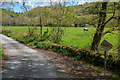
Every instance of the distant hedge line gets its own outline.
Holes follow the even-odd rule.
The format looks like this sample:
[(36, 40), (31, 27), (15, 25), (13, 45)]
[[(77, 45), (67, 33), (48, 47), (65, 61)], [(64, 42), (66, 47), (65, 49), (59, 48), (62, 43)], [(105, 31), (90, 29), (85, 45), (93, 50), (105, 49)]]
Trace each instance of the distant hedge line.
[[(62, 46), (58, 44), (50, 43), (52, 42), (43, 41), (37, 42), (39, 41), (34, 41), (36, 40), (32, 37), (25, 39), (24, 37), (20, 37), (13, 34), (8, 31), (3, 31), (3, 35), (4, 34), (17, 40), (22, 43), (24, 43), (28, 44), (32, 46), (36, 46), (36, 48), (46, 49), (47, 50), (51, 50), (55, 52), (61, 53), (62, 55), (67, 56), (73, 57), (77, 60), (85, 60), (83, 61), (87, 62), (91, 64), (94, 64), (95, 66), (99, 66), (103, 67), (104, 63), (104, 53), (91, 52), (93, 51), (77, 48), (76, 48), (68, 46)], [(111, 55), (107, 54), (107, 69), (120, 73), (120, 69), (119, 71), (120, 65), (120, 59), (116, 58)]]

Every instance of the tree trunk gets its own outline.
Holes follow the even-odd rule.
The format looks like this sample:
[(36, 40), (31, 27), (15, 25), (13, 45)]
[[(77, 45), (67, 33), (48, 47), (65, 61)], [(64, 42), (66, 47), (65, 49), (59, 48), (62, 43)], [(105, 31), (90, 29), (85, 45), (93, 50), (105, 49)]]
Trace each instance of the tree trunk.
[(104, 25), (106, 18), (107, 4), (109, 2), (103, 2), (102, 5), (102, 10), (100, 12), (99, 16), (99, 20), (97, 30), (93, 38), (92, 47), (91, 49), (93, 50), (97, 50), (102, 37), (105, 25)]
[(40, 33), (42, 36), (42, 20), (40, 16)]
[(48, 25), (47, 27), (47, 34), (48, 32)]
[(31, 35), (30, 26), (28, 26), (28, 30), (30, 37)]
[[(120, 33), (120, 14), (118, 17), (118, 26), (119, 28), (118, 33)], [(118, 42), (118, 52), (120, 56), (120, 42)], [(120, 35), (118, 35), (118, 41), (120, 41)], [(119, 15), (120, 13), (120, 12), (118, 13)]]
[(61, 19), (59, 22), (58, 29), (58, 33), (60, 31), (61, 23)]
[[(31, 25), (29, 23), (28, 28), (29, 36), (31, 36), (31, 31), (30, 27)], [(30, 22), (30, 17), (29, 20)]]

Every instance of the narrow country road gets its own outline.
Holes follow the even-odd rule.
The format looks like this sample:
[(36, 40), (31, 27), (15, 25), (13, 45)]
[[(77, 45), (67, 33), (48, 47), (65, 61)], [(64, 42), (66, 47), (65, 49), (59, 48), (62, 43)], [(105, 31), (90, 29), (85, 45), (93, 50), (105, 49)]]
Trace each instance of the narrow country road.
[(48, 58), (44, 55), (43, 55), (39, 52), (21, 44), (18, 42), (4, 35), (0, 34), (1, 39), (2, 37), (2, 41), (1, 43), (5, 49), (5, 51), (7, 55), (7, 59), (8, 59), (5, 63), (5, 65), (3, 69), (2, 70), (2, 78), (68, 78), (67, 72), (66, 74), (65, 71), (52, 61), (45, 59)]

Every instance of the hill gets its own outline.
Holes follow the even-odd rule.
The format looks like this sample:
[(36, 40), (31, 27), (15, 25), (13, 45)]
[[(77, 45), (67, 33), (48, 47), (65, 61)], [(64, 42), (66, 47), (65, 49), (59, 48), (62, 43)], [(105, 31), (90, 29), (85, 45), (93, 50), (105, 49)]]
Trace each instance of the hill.
[(2, 24), (5, 25), (15, 25), (15, 20), (19, 15), (20, 17), (20, 13), (15, 13), (15, 12), (4, 9), (2, 9)]
[[(10, 11), (3, 9), (2, 15), (3, 13), (3, 25), (7, 25), (11, 24), (9, 25), (32, 25), (36, 24), (36, 25), (40, 26), (40, 17), (42, 17), (42, 22), (44, 26), (73, 26), (73, 27), (75, 26), (84, 27), (86, 25), (90, 26), (92, 25), (96, 25), (97, 22), (97, 16), (99, 13), (100, 4), (99, 3), (91, 2), (93, 3), (88, 3), (80, 5), (73, 6), (69, 6), (67, 7), (59, 5), (61, 4), (52, 5), (54, 6), (38, 7), (33, 9), (29, 11), (22, 14), (18, 13), (14, 13), (13, 11)], [(108, 4), (108, 14), (107, 18), (109, 18), (110, 17), (113, 10), (113, 4), (112, 2)], [(114, 21), (116, 20), (112, 21), (106, 26), (111, 27), (112, 27), (116, 21)], [(7, 22), (6, 22), (6, 18), (8, 20), (9, 18), (9, 21)], [(29, 19), (30, 17), (30, 21), (28, 21)], [(117, 13), (116, 15), (118, 15)], [(95, 17), (96, 19), (94, 19)], [(9, 22), (12, 22), (10, 23), (9, 23)], [(116, 7), (117, 9), (117, 6)], [(8, 24), (5, 23), (8, 23)], [(111, 25), (112, 23), (112, 26)]]

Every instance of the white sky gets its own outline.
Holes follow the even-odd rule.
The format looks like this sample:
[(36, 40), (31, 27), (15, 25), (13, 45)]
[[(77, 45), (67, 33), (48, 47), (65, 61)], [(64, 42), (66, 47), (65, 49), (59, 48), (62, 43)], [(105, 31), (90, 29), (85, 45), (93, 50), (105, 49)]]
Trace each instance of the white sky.
[[(49, 1), (54, 2), (89, 2), (100, 1), (104, 1), (102, 0), (24, 0), (24, 1), (37, 2), (51, 2)], [(23, 0), (0, 0), (0, 2), (12, 2), (10, 1), (19, 2), (23, 2)], [(112, 2), (119, 2), (120, 0), (109, 0)], [(108, 0), (106, 0), (106, 1), (107, 1)]]
[[(43, 2), (45, 3), (40, 5), (40, 3), (39, 6), (43, 7), (44, 5), (45, 7), (46, 2), (50, 2), (48, 3), (53, 2), (78, 2), (78, 5), (83, 4), (87, 2), (93, 2), (100, 1), (104, 1), (102, 0), (0, 0), (0, 2), (9, 2), (14, 1), (12, 2), (17, 2), (22, 3), (20, 2), (26, 1), (27, 3), (25, 4), (32, 8), (34, 8), (38, 6), (38, 4), (35, 3), (39, 2)], [(110, 0), (111, 2), (114, 1), (115, 2), (120, 1), (120, 0)]]

